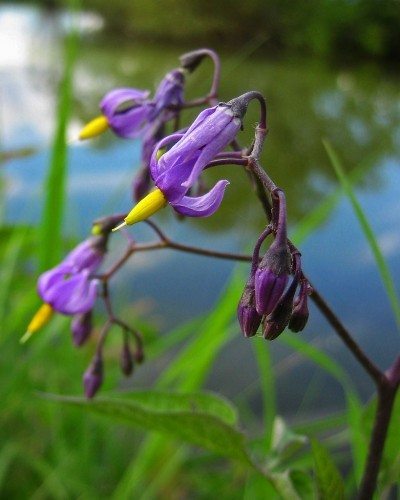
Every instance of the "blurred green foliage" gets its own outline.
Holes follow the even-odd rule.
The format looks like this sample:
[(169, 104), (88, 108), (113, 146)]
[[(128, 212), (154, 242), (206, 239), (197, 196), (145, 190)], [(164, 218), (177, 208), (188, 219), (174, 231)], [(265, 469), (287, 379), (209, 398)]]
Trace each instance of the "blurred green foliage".
[[(162, 42), (175, 43), (188, 43), (239, 46), (251, 38), (258, 37), (264, 40), (262, 51), (269, 53), (298, 52), (346, 59), (362, 56), (371, 58), (396, 60), (400, 43), (400, 6), (398, 0), (310, 0), (306, 2), (295, 2), (288, 0), (221, 0), (217, 2), (209, 0), (165, 0), (161, 1), (131, 0), (85, 0), (83, 8), (96, 10), (105, 18), (107, 30), (117, 36), (140, 37)], [(65, 0), (39, 0), (36, 2), (51, 7), (65, 4)]]

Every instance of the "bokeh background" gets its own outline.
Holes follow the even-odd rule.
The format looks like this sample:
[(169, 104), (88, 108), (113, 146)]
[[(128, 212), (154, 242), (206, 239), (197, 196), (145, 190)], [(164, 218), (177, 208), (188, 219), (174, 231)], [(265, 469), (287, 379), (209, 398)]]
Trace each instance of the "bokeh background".
[[(67, 41), (73, 31), (78, 32), (67, 138), (73, 139), (83, 124), (98, 114), (98, 102), (108, 90), (123, 85), (153, 90), (167, 71), (177, 66), (179, 54), (206, 45), (218, 51), (222, 61), (221, 100), (227, 100), (247, 90), (257, 89), (267, 96), (270, 130), (263, 157), (265, 168), (287, 194), (291, 233), (304, 236), (305, 221), (320, 207), (317, 228), (301, 242), (305, 270), (369, 354), (383, 367), (388, 366), (399, 347), (399, 333), (373, 258), (348, 202), (338, 192), (338, 182), (321, 141), (326, 137), (339, 154), (354, 183), (359, 200), (366, 211), (394, 277), (400, 274), (399, 154), (400, 150), (400, 83), (398, 50), (400, 46), (400, 4), (397, 0), (227, 1), (168, 0), (164, 1), (91, 0), (72, 5), (50, 0), (30, 3), (4, 2), (0, 5), (0, 215), (1, 219), (0, 366), (1, 425), (0, 486), (5, 498), (96, 498), (109, 496), (139, 498), (168, 457), (168, 450), (150, 469), (142, 468), (143, 476), (129, 482), (126, 470), (136, 459), (143, 434), (44, 402), (37, 392), (81, 394), (81, 375), (90, 360), (94, 343), (77, 352), (69, 340), (68, 321), (60, 317), (24, 347), (17, 342), (39, 303), (35, 290), (42, 241), (38, 238), (51, 145), (57, 121), (59, 88), (64, 69)], [(107, 358), (105, 393), (152, 386), (180, 345), (165, 353), (158, 342), (189, 321), (210, 313), (235, 269), (245, 277), (248, 268), (194, 256), (165, 252), (134, 256), (122, 275), (112, 282), (113, 301), (123, 317), (141, 328), (153, 357), (125, 381), (118, 371), (118, 343), (111, 340)], [(130, 180), (140, 161), (140, 142), (118, 140), (110, 133), (90, 143), (68, 145), (68, 174), (63, 229), (65, 250), (88, 234), (93, 219), (111, 212), (126, 211), (131, 205)], [(179, 241), (232, 251), (249, 251), (263, 225), (263, 215), (241, 172), (225, 167), (206, 175), (206, 179), (228, 178), (231, 182), (221, 210), (210, 219), (178, 221), (166, 212), (157, 217), (167, 233)], [(294, 424), (313, 418), (340, 414), (345, 406), (342, 387), (326, 373), (282, 342), (270, 344), (279, 413)], [(251, 342), (241, 338), (237, 325), (230, 328), (205, 377), (204, 386), (232, 399), (239, 407), (250, 433), (256, 434), (261, 424), (260, 379)], [(162, 498), (186, 498), (195, 491), (198, 498), (212, 498), (211, 491), (230, 498), (243, 498), (229, 481), (229, 469), (223, 468), (212, 486), (201, 484), (194, 457), (176, 471), (162, 488)], [(372, 395), (371, 385), (318, 312), (312, 308), (310, 322), (301, 337), (341, 361), (365, 401)], [(207, 61), (188, 79), (187, 98), (206, 94), (213, 66)], [(257, 119), (257, 108), (250, 108), (240, 141), (249, 142)], [(109, 263), (123, 250), (124, 238), (118, 234), (113, 238)], [(145, 227), (129, 230), (133, 238), (151, 238)], [(100, 328), (103, 312), (99, 307), (96, 328)], [(196, 115), (194, 110), (185, 114), (188, 121)], [(343, 447), (343, 468), (349, 462)]]

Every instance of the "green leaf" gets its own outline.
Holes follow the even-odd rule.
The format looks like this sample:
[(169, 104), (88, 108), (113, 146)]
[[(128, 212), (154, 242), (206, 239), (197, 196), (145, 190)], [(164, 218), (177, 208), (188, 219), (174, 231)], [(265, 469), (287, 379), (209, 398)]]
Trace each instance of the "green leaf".
[(307, 437), (293, 432), (286, 424), (282, 418), (278, 416), (275, 420), (273, 430), (273, 434), (272, 447), (280, 461), (284, 460), (290, 457), (307, 443)]
[(237, 410), (228, 400), (211, 392), (207, 392), (187, 394), (175, 392), (165, 392), (154, 390), (149, 391), (135, 391), (127, 393), (125, 397), (128, 400), (141, 405), (149, 410), (158, 411), (187, 411), (210, 414), (220, 419), (228, 425), (235, 425), (237, 422)]
[(262, 341), (257, 341), (252, 344), (255, 351), (260, 378), (263, 401), (263, 413), (265, 434), (264, 438), (265, 442), (264, 448), (267, 453), (270, 448), (273, 430), (274, 422), (276, 415), (276, 395), (274, 379), (274, 373), (272, 367), (272, 361), (271, 357), (270, 346), (260, 339), (256, 339)]
[(340, 161), (335, 151), (328, 141), (323, 141), (323, 143), (336, 174), (350, 202), (363, 232), (368, 242), (376, 262), (379, 272), (393, 311), (398, 326), (400, 327), (400, 306), (399, 299), (396, 292), (395, 286), (388, 267), (373, 231), (349, 181)]
[(313, 479), (309, 474), (304, 471), (300, 470), (292, 470), (290, 473), (290, 477), (293, 485), (302, 500), (310, 500), (315, 498), (315, 487)]
[[(229, 458), (238, 460), (249, 465), (253, 465), (245, 448), (243, 434), (211, 413), (198, 412), (194, 409), (178, 410), (171, 410), (171, 402), (175, 394), (163, 410), (161, 403), (157, 409), (151, 406), (149, 397), (147, 405), (125, 399), (117, 399), (99, 398), (93, 401), (88, 401), (82, 398), (48, 395), (47, 398), (67, 404), (80, 407), (97, 414), (106, 416), (118, 421), (147, 430), (159, 432), (201, 447), (207, 450)], [(192, 402), (197, 407), (204, 407), (204, 397), (196, 403), (196, 395), (191, 395)], [(168, 396), (164, 395), (166, 401)]]
[(314, 459), (316, 479), (319, 497), (322, 500), (344, 500), (344, 482), (339, 472), (330, 455), (325, 448), (320, 445), (316, 440), (312, 440), (312, 451)]

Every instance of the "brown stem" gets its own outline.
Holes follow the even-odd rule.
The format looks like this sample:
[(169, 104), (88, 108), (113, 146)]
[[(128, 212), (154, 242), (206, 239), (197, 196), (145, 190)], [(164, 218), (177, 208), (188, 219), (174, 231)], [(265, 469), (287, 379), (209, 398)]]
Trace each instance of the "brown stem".
[(312, 284), (313, 290), (311, 298), (321, 312), (334, 329), (337, 334), (342, 340), (363, 367), (377, 384), (381, 384), (384, 377), (384, 375), (380, 370), (373, 362), (363, 351), (344, 326), (327, 303)]
[(391, 420), (393, 407), (397, 390), (397, 387), (391, 387), (387, 384), (382, 384), (378, 389), (378, 395), (376, 415), (369, 448), (367, 460), (360, 488), (357, 496), (358, 500), (372, 500), (376, 488), (378, 475), (383, 454), (385, 442), (389, 426)]

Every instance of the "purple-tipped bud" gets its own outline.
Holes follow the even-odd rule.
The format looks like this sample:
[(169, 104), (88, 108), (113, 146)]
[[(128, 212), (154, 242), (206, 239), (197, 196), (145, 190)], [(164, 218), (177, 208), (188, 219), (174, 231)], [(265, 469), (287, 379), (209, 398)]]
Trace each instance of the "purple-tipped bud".
[(72, 321), (71, 328), (73, 340), (75, 346), (80, 346), (84, 344), (89, 337), (92, 329), (92, 309), (86, 313), (82, 314), (78, 314), (74, 316)]
[(286, 244), (277, 244), (275, 239), (258, 266), (255, 276), (255, 299), (257, 312), (261, 315), (269, 315), (277, 304), (285, 289), (287, 283), (290, 270), (290, 254)]
[(85, 396), (89, 399), (93, 398), (102, 384), (103, 380), (103, 361), (100, 353), (96, 353), (91, 363), (85, 372), (83, 377), (83, 381)]
[(183, 70), (179, 68), (180, 69), (175, 69), (166, 74), (162, 81), (160, 83), (156, 91), (153, 102), (156, 104), (149, 115), (149, 119), (153, 120), (167, 107), (173, 105), (178, 106), (182, 104), (184, 99), (183, 98), (184, 85), (185, 79)]
[(246, 284), (238, 306), (237, 313), (239, 323), (242, 331), (245, 337), (250, 337), (255, 335), (261, 322), (261, 316), (257, 313), (255, 305), (255, 298), (254, 277), (251, 277)]
[(129, 343), (126, 341), (124, 341), (121, 352), (120, 363), (121, 369), (124, 374), (124, 375), (128, 376), (132, 374), (134, 366), (132, 353), (129, 347)]
[(295, 278), (291, 285), (278, 302), (271, 313), (263, 318), (263, 337), (268, 340), (273, 340), (279, 336), (285, 329), (289, 323), (291, 317), (293, 305), (293, 300), (297, 285), (297, 280)]
[(300, 294), (295, 300), (293, 306), (292, 315), (290, 319), (289, 325), (289, 329), (294, 332), (298, 332), (302, 331), (305, 327), (307, 323), (309, 317), (309, 313), (307, 301), (307, 292), (302, 289), (307, 287), (302, 287)]

